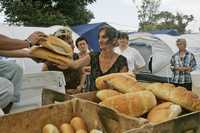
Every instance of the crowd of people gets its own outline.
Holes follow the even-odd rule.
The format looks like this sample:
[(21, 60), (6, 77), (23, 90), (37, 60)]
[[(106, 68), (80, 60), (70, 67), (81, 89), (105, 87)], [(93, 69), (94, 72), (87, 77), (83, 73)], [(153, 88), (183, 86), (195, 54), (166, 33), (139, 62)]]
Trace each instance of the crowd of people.
[[(129, 47), (128, 43), (129, 39), (128, 34), (123, 32), (119, 32), (115, 29), (109, 26), (105, 25), (100, 28), (98, 33), (98, 37), (100, 52), (92, 52), (89, 48), (90, 44), (88, 43), (87, 39), (83, 37), (79, 37), (75, 42), (72, 38), (72, 32), (67, 29), (61, 29), (55, 32), (53, 35), (67, 42), (71, 47), (74, 51), (75, 45), (78, 49), (80, 53), (73, 53), (73, 60), (69, 61), (68, 65), (59, 65), (46, 61), (43, 65), (42, 71), (62, 71), (65, 77), (66, 83), (65, 87), (67, 92), (72, 89), (77, 90), (80, 92), (87, 91), (92, 91), (96, 90), (95, 81), (97, 77), (112, 73), (123, 72), (130, 72), (137, 73), (145, 67), (145, 62), (142, 56), (135, 48)], [(19, 102), (20, 98), (20, 94), (19, 91), (22, 86), (22, 82), (23, 72), (22, 68), (16, 64), (12, 62), (4, 61), (0, 59), (0, 108), (2, 108), (5, 113), (8, 113), (11, 107), (14, 102)], [(172, 56), (171, 62), (171, 69), (173, 73), (172, 79), (172, 83), (183, 86), (190, 90), (191, 90), (192, 81), (191, 80), (190, 72), (195, 69), (196, 63), (195, 59), (193, 54), (186, 50), (186, 39), (177, 39), (177, 46), (180, 50)], [(26, 57), (33, 58), (30, 52), (30, 48), (35, 45), (39, 44), (40, 42), (45, 41), (47, 37), (44, 33), (38, 32), (34, 32), (25, 40), (12, 39), (6, 36), (0, 34), (0, 56), (13, 57)]]

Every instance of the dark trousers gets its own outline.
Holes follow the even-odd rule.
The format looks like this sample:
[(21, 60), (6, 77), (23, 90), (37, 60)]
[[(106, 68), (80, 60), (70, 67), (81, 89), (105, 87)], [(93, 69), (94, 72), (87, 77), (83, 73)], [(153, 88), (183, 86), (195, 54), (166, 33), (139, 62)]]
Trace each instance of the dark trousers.
[(186, 88), (186, 89), (191, 91), (192, 89), (192, 83), (184, 83), (184, 84), (172, 83), (176, 86), (181, 86), (185, 88)]

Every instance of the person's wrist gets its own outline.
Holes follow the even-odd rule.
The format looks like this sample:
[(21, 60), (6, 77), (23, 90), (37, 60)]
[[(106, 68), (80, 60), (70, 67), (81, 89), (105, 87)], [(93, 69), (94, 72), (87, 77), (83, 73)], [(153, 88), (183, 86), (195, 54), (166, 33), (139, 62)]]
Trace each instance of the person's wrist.
[(32, 42), (28, 37), (26, 40), (25, 38), (26, 45), (27, 43), (27, 48), (31, 48), (32, 46)]

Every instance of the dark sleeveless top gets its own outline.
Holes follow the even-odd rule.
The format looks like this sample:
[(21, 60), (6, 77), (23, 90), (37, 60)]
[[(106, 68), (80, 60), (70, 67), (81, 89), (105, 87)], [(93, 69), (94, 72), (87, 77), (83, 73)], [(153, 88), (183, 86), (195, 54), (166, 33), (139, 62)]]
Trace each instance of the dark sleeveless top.
[(97, 89), (96, 88), (95, 84), (95, 80), (97, 77), (112, 73), (116, 73), (121, 71), (123, 67), (124, 69), (125, 65), (128, 69), (127, 61), (125, 57), (121, 55), (119, 55), (119, 56), (115, 62), (109, 70), (104, 73), (101, 70), (99, 62), (99, 57), (100, 53), (99, 52), (97, 53), (91, 52), (90, 54), (91, 62), (90, 60), (91, 70), (90, 80), (91, 79), (90, 91), (93, 90)]
[[(66, 83), (66, 84), (65, 88), (68, 89), (76, 89), (77, 87), (80, 83), (80, 72), (79, 70), (69, 69), (63, 70), (58, 68), (54, 65), (53, 65), (50, 63), (46, 63), (49, 71), (62, 71), (64, 75)], [(75, 60), (79, 59), (79, 58), (78, 54), (74, 53), (73, 55), (73, 59)]]

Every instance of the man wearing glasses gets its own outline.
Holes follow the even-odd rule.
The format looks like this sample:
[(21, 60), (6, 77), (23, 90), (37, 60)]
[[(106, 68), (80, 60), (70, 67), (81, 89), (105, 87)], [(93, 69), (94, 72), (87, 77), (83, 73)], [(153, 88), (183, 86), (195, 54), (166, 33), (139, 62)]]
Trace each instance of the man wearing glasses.
[(176, 41), (176, 44), (179, 50), (179, 51), (172, 56), (170, 64), (171, 64), (171, 69), (173, 74), (172, 79), (172, 83), (173, 83), (177, 86), (182, 86), (186, 88), (188, 90), (192, 90), (192, 82), (190, 72), (194, 70), (196, 66), (196, 61), (194, 55), (190, 52), (186, 50), (186, 40), (182, 38)]

